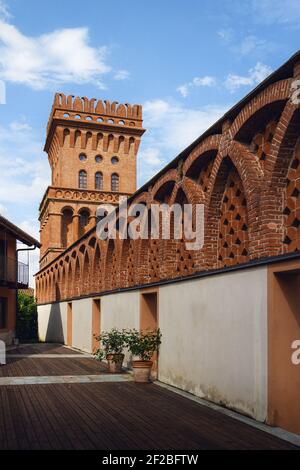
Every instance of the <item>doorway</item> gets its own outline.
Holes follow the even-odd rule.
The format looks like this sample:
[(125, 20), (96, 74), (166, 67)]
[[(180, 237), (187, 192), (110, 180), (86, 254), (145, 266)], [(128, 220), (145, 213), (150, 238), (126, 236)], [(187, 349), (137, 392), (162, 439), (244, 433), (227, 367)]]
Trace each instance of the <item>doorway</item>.
[(96, 338), (100, 335), (101, 331), (101, 300), (99, 299), (93, 299), (92, 302), (92, 353), (94, 354), (99, 347), (99, 342)]
[(72, 347), (72, 303), (68, 303), (67, 306), (67, 344), (68, 346)]
[[(146, 291), (141, 293), (140, 302), (140, 331), (153, 330), (158, 328), (158, 290), (152, 291)], [(156, 380), (158, 373), (158, 355), (159, 354), (155, 353), (152, 358), (153, 363), (152, 372), (152, 378)]]
[(299, 397), (300, 383), (300, 364), (294, 364), (292, 358), (294, 350), (292, 346), (295, 341), (300, 339), (300, 263), (298, 262), (269, 268), (268, 289), (269, 302), (268, 315), (268, 361), (269, 365), (268, 382), (268, 423), (274, 426), (278, 426), (294, 433), (300, 434), (300, 401)]

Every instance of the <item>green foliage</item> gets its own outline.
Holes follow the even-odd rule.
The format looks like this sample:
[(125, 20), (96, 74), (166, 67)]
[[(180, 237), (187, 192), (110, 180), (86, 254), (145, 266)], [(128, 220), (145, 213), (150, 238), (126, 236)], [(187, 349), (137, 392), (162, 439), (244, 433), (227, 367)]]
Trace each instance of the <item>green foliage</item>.
[(28, 295), (23, 293), (18, 293), (18, 309), (16, 323), (16, 336), (21, 340), (38, 340), (38, 328), (37, 313), (37, 309), (34, 297)]
[(96, 360), (102, 361), (109, 354), (122, 354), (124, 349), (127, 344), (127, 334), (125, 330), (117, 330), (115, 327), (113, 330), (107, 331), (102, 332), (99, 336), (96, 337), (96, 340), (100, 342), (100, 348), (96, 351), (95, 356)]
[(155, 351), (158, 351), (159, 347), (161, 343), (161, 333), (159, 329), (157, 330), (143, 331), (141, 332), (134, 329), (127, 331), (127, 344), (130, 351), (134, 356), (138, 356), (142, 360), (147, 361), (151, 359)]
[(140, 331), (134, 329), (130, 330), (118, 330), (115, 328), (109, 331), (102, 332), (101, 335), (95, 338), (100, 342), (100, 346), (94, 355), (97, 360), (102, 361), (109, 354), (122, 354), (126, 346), (132, 354), (138, 357), (142, 360), (151, 360), (154, 352), (158, 351), (162, 336), (160, 330), (149, 330), (140, 332)]

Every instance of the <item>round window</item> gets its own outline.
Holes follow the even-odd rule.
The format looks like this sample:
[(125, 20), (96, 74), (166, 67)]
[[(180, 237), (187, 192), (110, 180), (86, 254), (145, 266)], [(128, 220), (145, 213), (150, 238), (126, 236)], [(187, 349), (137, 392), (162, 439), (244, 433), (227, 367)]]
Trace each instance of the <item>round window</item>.
[(85, 154), (80, 154), (79, 156), (79, 160), (83, 162), (87, 160), (87, 158)]
[(111, 162), (111, 163), (115, 165), (115, 163), (116, 165), (119, 161), (118, 157), (112, 157)]
[(95, 160), (97, 163), (101, 163), (103, 161), (103, 157), (101, 155), (97, 155), (95, 158)]

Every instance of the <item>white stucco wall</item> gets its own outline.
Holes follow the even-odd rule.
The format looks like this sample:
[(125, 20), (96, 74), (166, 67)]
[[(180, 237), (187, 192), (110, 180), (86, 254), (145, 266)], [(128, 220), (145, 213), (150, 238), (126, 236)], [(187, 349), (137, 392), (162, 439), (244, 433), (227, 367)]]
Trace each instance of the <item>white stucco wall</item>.
[(239, 271), (161, 287), (159, 293), (159, 324), (163, 335), (159, 359), (159, 380), (190, 392), (196, 395), (245, 413), (261, 421), (265, 421), (267, 409), (267, 274), (265, 267), (243, 271)]
[(84, 299), (76, 300), (72, 302), (72, 346), (77, 349), (90, 353), (92, 350), (92, 299), (88, 298)]
[(59, 303), (38, 306), (38, 325), (39, 337), (40, 341), (57, 342), (62, 343), (66, 343), (67, 333), (67, 303), (63, 302)]
[[(107, 331), (115, 327), (121, 329), (125, 329), (134, 328), (139, 329), (139, 324), (140, 310), (139, 304), (140, 294), (137, 290), (132, 292), (121, 293), (105, 296), (101, 300), (101, 331)], [(127, 366), (130, 364), (130, 355), (126, 352), (124, 361), (124, 365)]]
[[(265, 421), (267, 410), (267, 268), (255, 268), (252, 269), (221, 274), (164, 286), (159, 288), (158, 309), (159, 326), (162, 332), (162, 343), (159, 356), (159, 380), (199, 396), (249, 415), (260, 421)], [(120, 328), (139, 328), (140, 310), (140, 291), (133, 291), (108, 295), (101, 298), (101, 331), (108, 330), (114, 327)], [(63, 303), (38, 307), (40, 339), (51, 341), (66, 341), (66, 321), (67, 303)], [(92, 333), (92, 299), (80, 299), (72, 302), (73, 320), (73, 347), (86, 351), (91, 353)], [(125, 366), (129, 358), (128, 354), (125, 359)]]

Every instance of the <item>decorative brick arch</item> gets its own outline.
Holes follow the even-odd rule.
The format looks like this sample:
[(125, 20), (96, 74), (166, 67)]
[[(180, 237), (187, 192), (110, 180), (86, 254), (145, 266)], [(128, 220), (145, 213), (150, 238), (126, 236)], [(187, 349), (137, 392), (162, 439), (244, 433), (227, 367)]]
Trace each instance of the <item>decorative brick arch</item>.
[(256, 113), (264, 107), (274, 102), (279, 101), (288, 100), (290, 95), (290, 90), (292, 79), (289, 78), (284, 80), (278, 81), (270, 85), (246, 104), (246, 105), (240, 112), (233, 122), (231, 126), (230, 131), (233, 140), (244, 124)]
[(178, 174), (177, 169), (172, 169), (174, 170), (169, 170), (166, 174), (159, 178), (159, 179), (154, 185), (151, 191), (152, 199), (155, 200), (159, 191), (161, 191), (164, 186), (165, 188), (168, 184), (175, 185), (176, 183)]
[(190, 168), (194, 165), (197, 160), (201, 160), (203, 155), (209, 152), (218, 151), (220, 143), (222, 136), (221, 134), (216, 134), (206, 138), (206, 139), (196, 146), (185, 161), (183, 165), (183, 173), (186, 174)]
[(287, 105), (284, 119), (289, 117), (284, 130), (278, 143), (278, 147), (274, 153), (274, 160), (270, 167), (263, 195), (261, 199), (261, 238), (265, 252), (273, 255), (277, 255), (284, 252), (294, 251), (300, 249), (298, 239), (300, 238), (298, 222), (299, 216), (299, 197), (298, 190), (300, 191), (298, 174), (299, 172), (299, 146), (300, 124), (300, 108), (294, 108)]
[[(220, 157), (216, 165), (217, 173), (214, 181), (214, 185), (211, 189), (208, 202), (205, 221), (205, 243), (204, 248), (206, 255), (205, 263), (209, 267), (220, 266), (224, 260), (220, 258), (219, 250), (220, 246), (219, 242), (220, 230), (220, 224), (230, 225), (228, 232), (228, 237), (230, 236), (230, 232), (234, 224), (234, 220), (225, 220), (222, 208), (226, 208), (225, 204), (233, 205), (232, 212), (236, 211), (236, 206), (242, 206), (243, 204), (236, 203), (235, 198), (242, 201), (245, 199), (245, 204), (244, 212), (247, 219), (247, 241), (248, 239), (248, 202), (246, 196), (246, 191), (240, 174), (230, 158), (231, 157), (223, 158)], [(232, 186), (231, 178), (234, 182), (235, 188), (230, 187)], [(239, 231), (242, 230), (242, 227), (238, 227)], [(233, 249), (238, 251), (238, 246)], [(245, 258), (248, 258), (249, 252)], [(235, 193), (230, 190), (234, 189)], [(241, 225), (245, 222), (242, 220)], [(238, 210), (238, 214), (242, 217)], [(239, 223), (241, 219), (236, 221)]]
[(103, 262), (101, 254), (101, 245), (99, 241), (98, 241), (95, 246), (93, 252), (93, 257), (91, 260), (91, 277), (92, 281), (91, 285), (93, 290), (97, 292), (101, 291), (103, 286), (103, 281), (102, 276), (103, 272), (102, 267)]
[(115, 289), (119, 284), (119, 279), (120, 269), (119, 270), (120, 263), (120, 258), (119, 254), (120, 248), (119, 240), (109, 239), (106, 244), (105, 264), (104, 275), (104, 280), (105, 290)]

